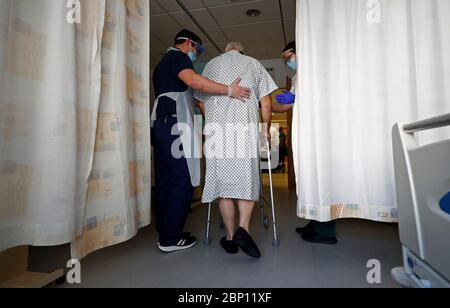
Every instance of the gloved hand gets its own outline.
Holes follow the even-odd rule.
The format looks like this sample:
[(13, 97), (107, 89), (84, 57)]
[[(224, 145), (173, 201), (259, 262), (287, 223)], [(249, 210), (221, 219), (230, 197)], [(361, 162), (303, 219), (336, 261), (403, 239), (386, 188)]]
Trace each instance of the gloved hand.
[(237, 78), (229, 87), (228, 85), (228, 94), (230, 97), (238, 99), (245, 102), (245, 99), (249, 99), (251, 95), (251, 89), (240, 86), (241, 78)]
[(276, 96), (276, 99), (278, 103), (286, 105), (294, 104), (295, 103), (296, 95), (288, 91), (284, 90), (283, 93), (285, 94), (280, 94)]

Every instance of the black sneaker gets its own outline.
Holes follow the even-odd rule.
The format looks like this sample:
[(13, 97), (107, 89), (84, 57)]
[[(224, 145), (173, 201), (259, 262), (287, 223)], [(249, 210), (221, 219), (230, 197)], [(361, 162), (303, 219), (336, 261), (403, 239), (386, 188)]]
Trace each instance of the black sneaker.
[(261, 257), (261, 253), (259, 249), (254, 241), (250, 235), (244, 228), (240, 227), (237, 231), (233, 239), (233, 240), (236, 244), (236, 245), (240, 247), (244, 253), (254, 258), (259, 258)]
[[(182, 234), (182, 238), (185, 239), (192, 237), (193, 237), (191, 233), (189, 232), (183, 232)], [(160, 242), (158, 242), (158, 246), (160, 246)]]
[(189, 232), (183, 232), (182, 234), (182, 238), (186, 239), (187, 238), (192, 237), (192, 234)]
[(183, 237), (178, 243), (177, 245), (171, 246), (162, 246), (158, 243), (158, 247), (162, 252), (167, 253), (186, 250), (193, 248), (197, 243), (197, 239), (193, 236), (186, 236), (188, 237)]
[(221, 245), (228, 254), (236, 254), (239, 252), (239, 248), (236, 243), (233, 242), (235, 241), (228, 241), (225, 236), (220, 242)]

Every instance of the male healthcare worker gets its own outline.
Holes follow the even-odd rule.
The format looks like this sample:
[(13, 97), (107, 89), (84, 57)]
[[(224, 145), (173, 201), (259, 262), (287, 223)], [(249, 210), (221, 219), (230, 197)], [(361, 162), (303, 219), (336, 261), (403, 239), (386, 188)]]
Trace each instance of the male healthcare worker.
[[(200, 186), (200, 172), (201, 136), (202, 132), (194, 129), (194, 109), (193, 89), (206, 93), (220, 95), (225, 95), (244, 100), (250, 97), (250, 90), (239, 86), (240, 78), (230, 85), (220, 84), (209, 80), (196, 73), (193, 67), (193, 63), (204, 50), (201, 39), (193, 33), (187, 30), (183, 30), (175, 36), (174, 47), (169, 49), (155, 69), (153, 78), (156, 98), (151, 118), (152, 124), (152, 143), (154, 150), (154, 159), (156, 183), (156, 225), (159, 236), (158, 248), (165, 253), (189, 249), (195, 246), (197, 242), (196, 238), (189, 233), (183, 231), (185, 223), (192, 202), (194, 187)], [(181, 150), (182, 155), (178, 155)]]
[[(336, 226), (335, 221), (324, 223), (312, 221), (305, 227), (296, 229), (296, 232), (301, 235), (302, 239), (308, 242), (322, 244), (332, 245), (337, 244), (336, 233)], [(276, 97), (278, 104), (275, 104), (272, 109), (280, 113), (288, 111), (292, 108), (296, 98), (295, 93), (295, 89), (297, 85), (298, 79), (296, 74), (293, 79), (293, 87), (291, 91), (284, 91), (284, 94), (281, 94)], [(297, 62), (296, 45), (295, 41), (288, 44), (283, 51), (282, 57), (285, 60), (288, 67), (296, 73), (298, 65)]]

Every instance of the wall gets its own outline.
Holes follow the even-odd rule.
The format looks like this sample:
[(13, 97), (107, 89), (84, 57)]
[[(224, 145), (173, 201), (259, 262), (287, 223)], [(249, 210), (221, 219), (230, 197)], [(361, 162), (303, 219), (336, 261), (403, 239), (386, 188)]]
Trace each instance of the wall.
[(271, 72), (272, 77), (273, 77), (276, 84), (281, 88), (285, 88), (286, 86), (286, 76), (288, 76), (292, 77), (292, 76), (290, 72), (287, 68), (284, 62), (281, 58), (277, 59), (273, 59), (261, 60), (260, 62), (263, 64), (266, 69), (273, 69), (273, 72)]

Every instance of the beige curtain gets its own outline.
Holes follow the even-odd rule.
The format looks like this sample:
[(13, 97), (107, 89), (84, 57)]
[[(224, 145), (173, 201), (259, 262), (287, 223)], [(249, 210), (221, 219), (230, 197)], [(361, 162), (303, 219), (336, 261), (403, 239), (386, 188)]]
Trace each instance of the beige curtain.
[(129, 239), (142, 227), (150, 224), (150, 191), (151, 183), (149, 105), (149, 4), (146, 0), (130, 0), (126, 1), (108, 0), (105, 7), (106, 17), (103, 35), (101, 56), (102, 62), (102, 87), (98, 118), (98, 123), (92, 172), (89, 181), (83, 233), (72, 246), (72, 256), (79, 258), (99, 248), (116, 244)]
[(80, 23), (72, 23), (69, 17), (74, 17), (65, 0), (0, 0), (0, 232), (0, 251), (19, 245), (52, 246), (72, 242), (73, 257), (80, 258), (95, 250), (124, 241), (135, 235), (139, 228), (150, 223), (149, 56), (149, 3), (144, 0), (92, 0), (70, 1), (80, 6)]

